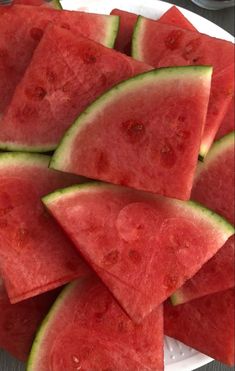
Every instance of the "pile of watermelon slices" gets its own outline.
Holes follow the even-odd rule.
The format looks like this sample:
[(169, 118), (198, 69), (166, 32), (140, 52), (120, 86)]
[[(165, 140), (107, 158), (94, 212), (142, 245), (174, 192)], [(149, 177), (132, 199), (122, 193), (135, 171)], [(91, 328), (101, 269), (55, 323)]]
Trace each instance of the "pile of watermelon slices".
[(164, 370), (164, 333), (230, 366), (235, 364), (234, 345), (235, 310), (234, 219), (234, 48), (232, 43), (200, 34), (176, 7), (171, 7), (159, 20), (152, 20), (115, 8), (109, 16), (62, 10), (58, 0), (16, 0), (11, 7), (0, 7), (0, 335), (0, 347), (27, 364), (27, 371), (117, 370), (124, 371)]

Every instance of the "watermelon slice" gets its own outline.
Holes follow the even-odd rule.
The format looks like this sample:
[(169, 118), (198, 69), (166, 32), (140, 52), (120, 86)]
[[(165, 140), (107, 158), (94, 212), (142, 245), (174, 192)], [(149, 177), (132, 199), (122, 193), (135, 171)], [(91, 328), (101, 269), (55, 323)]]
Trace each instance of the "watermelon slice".
[(1, 279), (0, 277), (0, 347), (6, 350), (21, 361), (26, 361), (30, 351), (37, 328), (49, 310), (60, 291), (55, 290), (14, 305), (10, 304), (9, 300)]
[(76, 37), (69, 31), (54, 26), (46, 31), (21, 82), (17, 87), (12, 100), (1, 122), (0, 142), (2, 148), (42, 152), (55, 149), (66, 130), (82, 111), (100, 95), (114, 85), (119, 82), (144, 71), (152, 69), (151, 67), (86, 38), (77, 35)]
[(62, 231), (42, 206), (40, 197), (58, 188), (80, 182), (80, 178), (60, 173), (48, 169), (49, 157), (41, 155), (33, 155), (21, 153), (1, 153), (0, 158), (0, 262), (1, 274), (12, 303), (14, 303), (39, 294), (62, 285), (86, 273), (88, 269)]
[[(213, 145), (204, 163), (199, 165), (192, 192), (192, 198), (197, 201), (200, 202), (221, 215), (234, 225), (234, 212), (235, 208), (234, 199), (234, 170), (235, 166), (234, 161), (234, 133), (231, 133)], [(180, 304), (202, 296), (234, 287), (235, 283), (234, 241), (234, 235), (226, 243), (220, 251), (208, 262), (204, 265), (200, 271), (172, 296), (172, 300), (174, 304)]]
[(74, 370), (107, 370), (144, 371), (150, 370), (163, 371), (163, 319), (161, 306), (139, 325), (133, 323), (117, 304), (110, 293), (96, 277), (77, 280), (65, 289), (55, 303), (41, 327), (35, 340), (28, 363), (27, 371), (44, 371), (53, 370), (57, 371)]
[(44, 6), (51, 7), (57, 9), (62, 9), (62, 7), (59, 0), (13, 0), (13, 5), (23, 5), (40, 6)]
[(158, 20), (158, 22), (163, 23), (171, 24), (177, 26), (181, 28), (186, 29), (193, 31), (197, 31), (196, 29), (189, 21), (181, 12), (176, 6), (172, 6), (169, 10), (164, 13)]
[(218, 39), (212, 37), (176, 27), (176, 26), (158, 23), (143, 17), (139, 17), (133, 34), (132, 53), (133, 57), (144, 62), (156, 67), (174, 66), (181, 65), (213, 65), (214, 71), (212, 83), (212, 93), (208, 109), (208, 115), (202, 139), (200, 154), (204, 157), (212, 144), (217, 131), (232, 99), (234, 88), (234, 49), (233, 44), (227, 41)]
[(227, 112), (217, 133), (215, 139), (217, 140), (221, 138), (227, 134), (235, 130), (235, 126), (234, 107), (235, 107), (234, 96), (227, 111)]
[(226, 291), (206, 296), (203, 298), (197, 299), (189, 303), (173, 307), (169, 302), (165, 304), (164, 311), (164, 328), (165, 334), (178, 340), (198, 350), (219, 361), (231, 366), (235, 364), (234, 357), (234, 351), (235, 347), (234, 340), (234, 331), (235, 325), (234, 321), (235, 315), (234, 288)]
[(111, 15), (115, 15), (120, 17), (120, 25), (117, 37), (115, 44), (115, 49), (119, 51), (128, 55), (131, 55), (131, 43), (133, 30), (138, 17), (137, 15), (129, 12), (118, 9), (114, 9), (111, 11)]
[(114, 43), (118, 28), (118, 18), (114, 16), (109, 16), (93, 14), (88, 14), (75, 11), (61, 11), (44, 7), (39, 7), (35, 10), (34, 6), (16, 5), (12, 7), (1, 7), (0, 12), (0, 106), (0, 115), (3, 113), (10, 101), (16, 86), (21, 79), (31, 59), (33, 52), (42, 36), (43, 32), (48, 24), (52, 23), (65, 28), (70, 28), (76, 37), (81, 34), (105, 45), (112, 47)]
[[(197, 204), (170, 199), (121, 187), (99, 183), (71, 187), (51, 194), (43, 198), (43, 202), (60, 224), (79, 250), (120, 302), (123, 307), (133, 320), (138, 322), (160, 304), (189, 278), (199, 270), (203, 263), (213, 256), (234, 231), (233, 227), (223, 219)], [(192, 253), (194, 257), (192, 262)]]
[[(132, 36), (136, 22), (138, 17), (136, 14), (128, 12), (123, 10), (117, 9), (113, 9), (110, 15), (116, 15), (120, 17), (120, 25), (118, 35), (115, 44), (115, 49), (119, 51), (128, 55), (131, 55), (131, 50)], [(176, 25), (176, 26), (192, 30), (196, 30), (194, 27), (187, 19), (178, 9), (177, 7), (173, 6), (166, 12), (164, 14), (157, 22), (163, 23), (167, 23)]]
[(205, 119), (210, 88), (211, 71), (209, 67), (177, 67), (154, 70), (133, 78), (116, 86), (98, 99), (82, 114), (68, 131), (54, 154), (51, 164), (53, 168), (83, 175), (94, 179), (98, 179), (181, 199), (189, 199), (200, 145), (201, 132)]

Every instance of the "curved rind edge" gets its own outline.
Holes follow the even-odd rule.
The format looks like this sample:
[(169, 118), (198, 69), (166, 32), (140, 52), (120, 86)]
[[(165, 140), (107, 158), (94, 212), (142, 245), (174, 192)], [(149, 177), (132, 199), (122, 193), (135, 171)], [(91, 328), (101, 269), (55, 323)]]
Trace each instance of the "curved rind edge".
[(132, 36), (131, 49), (131, 56), (135, 59), (139, 60), (140, 61), (142, 60), (140, 55), (139, 52), (139, 46), (140, 44), (138, 38), (139, 40), (139, 35), (140, 29), (142, 25), (142, 20), (143, 22), (144, 17), (139, 15), (135, 24), (134, 29)]
[[(174, 199), (166, 198), (163, 199), (167, 202), (173, 202), (187, 209), (191, 210), (191, 212), (195, 211), (199, 214), (205, 219), (211, 220), (212, 224), (216, 224), (219, 229), (224, 232), (227, 237), (228, 238), (234, 234), (235, 230), (233, 226), (225, 219), (211, 210), (198, 203), (194, 201), (182, 201)], [(89, 183), (85, 183), (64, 188), (55, 191), (47, 195), (42, 198), (43, 203), (47, 206), (47, 204), (51, 203), (63, 197), (70, 196), (73, 192), (78, 191), (96, 191), (98, 187), (101, 190), (106, 189), (125, 189), (125, 187), (116, 186), (111, 184), (99, 182), (91, 182)], [(151, 194), (152, 199), (162, 196)]]
[(33, 371), (33, 365), (35, 358), (36, 353), (37, 355), (37, 348), (46, 329), (48, 324), (50, 324), (50, 322), (54, 315), (59, 310), (61, 305), (62, 305), (65, 298), (70, 294), (73, 289), (77, 284), (77, 281), (74, 281), (65, 286), (65, 287), (58, 296), (53, 304), (50, 309), (48, 313), (42, 322), (35, 336), (31, 349), (27, 363), (26, 367), (26, 371)]
[(110, 48), (114, 48), (115, 42), (118, 35), (120, 24), (120, 17), (115, 15), (107, 15), (107, 16), (109, 20), (109, 25), (107, 34), (105, 42), (105, 46)]
[[(63, 170), (63, 164), (66, 160), (66, 156), (68, 157), (70, 153), (72, 143), (83, 122), (83, 119), (86, 119), (87, 115), (93, 113), (109, 100), (111, 100), (116, 96), (117, 92), (121, 93), (126, 91), (127, 88), (134, 87), (135, 89), (135, 84), (145, 83), (152, 80), (154, 78), (158, 79), (166, 80), (172, 77), (172, 73), (176, 76), (181, 73), (185, 79), (189, 75), (203, 73), (206, 79), (211, 79), (212, 71), (212, 66), (178, 66), (176, 67), (167, 67), (155, 69), (142, 73), (131, 78), (121, 82), (110, 89), (103, 94), (99, 97), (86, 108), (78, 117), (70, 127), (65, 133), (53, 155), (50, 163), (50, 167), (59, 170)], [(70, 147), (70, 150), (67, 148)]]
[(208, 168), (213, 161), (217, 159), (217, 155), (218, 156), (222, 155), (224, 151), (225, 151), (232, 146), (234, 147), (235, 139), (235, 131), (233, 131), (218, 139), (220, 140), (215, 141), (211, 147), (210, 150), (207, 155), (203, 162), (199, 162), (195, 177), (196, 180), (200, 176), (202, 172)]
[(16, 166), (17, 163), (29, 163), (33, 164), (37, 163), (46, 166), (44, 167), (48, 167), (51, 157), (47, 155), (37, 153), (19, 152), (0, 152), (0, 168), (7, 166), (9, 166), (9, 162), (12, 162), (12, 165)]
[(1, 142), (0, 140), (0, 151), (10, 151), (19, 152), (38, 153), (46, 153), (52, 151), (54, 151), (56, 148), (56, 144), (54, 145), (48, 145), (37, 147), (39, 146), (29, 146), (15, 143), (11, 142)]

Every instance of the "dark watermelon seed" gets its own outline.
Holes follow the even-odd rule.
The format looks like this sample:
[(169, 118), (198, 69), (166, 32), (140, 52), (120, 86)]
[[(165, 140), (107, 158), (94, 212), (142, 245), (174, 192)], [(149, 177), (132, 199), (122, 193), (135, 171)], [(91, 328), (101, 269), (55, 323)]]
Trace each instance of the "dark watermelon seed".
[(116, 250), (114, 250), (108, 253), (108, 254), (104, 256), (104, 263), (106, 266), (110, 266), (115, 265), (118, 261), (119, 256), (119, 252)]
[(145, 132), (145, 126), (140, 122), (133, 120), (129, 120), (127, 121), (122, 123), (122, 127), (127, 135), (129, 140), (133, 143), (138, 142), (144, 136)]
[(31, 99), (38, 101), (44, 100), (43, 99), (46, 95), (47, 94), (46, 90), (41, 87), (35, 87), (33, 88), (26, 89), (26, 91), (25, 92), (28, 98)]
[(61, 27), (62, 28), (69, 30), (71, 29), (69, 24), (65, 23), (63, 23), (60, 25)]
[(84, 63), (89, 64), (95, 63), (96, 61), (96, 57), (93, 55), (89, 53), (85, 53), (83, 56), (83, 59)]
[(165, 40), (165, 44), (168, 49), (173, 50), (174, 50), (180, 47), (181, 41), (183, 34), (184, 33), (180, 30), (172, 30), (168, 35)]
[(35, 28), (37, 27), (33, 28), (30, 31), (30, 35), (32, 38), (33, 39), (36, 41), (40, 41), (41, 37), (42, 39), (43, 34), (43, 30), (39, 28)]
[(133, 249), (130, 249), (128, 254), (131, 261), (136, 264), (140, 264), (142, 259), (140, 254), (137, 250)]

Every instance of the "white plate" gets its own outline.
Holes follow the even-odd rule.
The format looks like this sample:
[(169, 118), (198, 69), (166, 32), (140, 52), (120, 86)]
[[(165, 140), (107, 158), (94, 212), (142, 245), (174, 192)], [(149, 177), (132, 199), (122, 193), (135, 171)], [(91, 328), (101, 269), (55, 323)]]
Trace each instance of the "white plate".
[[(173, 5), (171, 4), (156, 0), (78, 0), (61, 0), (64, 9), (75, 10), (105, 14), (109, 14), (113, 8), (117, 8), (129, 11), (134, 13), (143, 15), (149, 18), (157, 19)], [(167, 337), (165, 339), (165, 371), (191, 371), (212, 361), (210, 357), (198, 352), (171, 338)], [(228, 40), (233, 42), (233, 37), (227, 32), (213, 23), (187, 10), (180, 8), (182, 12), (199, 31), (209, 35)]]

